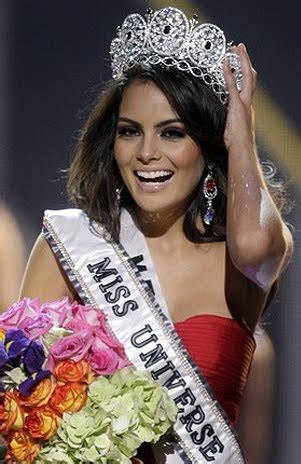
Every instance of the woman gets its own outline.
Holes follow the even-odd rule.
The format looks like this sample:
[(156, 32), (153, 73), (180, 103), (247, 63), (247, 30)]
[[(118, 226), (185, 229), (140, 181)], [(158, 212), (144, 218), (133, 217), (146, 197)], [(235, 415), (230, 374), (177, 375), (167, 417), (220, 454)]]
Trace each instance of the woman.
[[(152, 375), (166, 385), (179, 407), (178, 433), (181, 450), (174, 451), (181, 463), (183, 449), (192, 461), (243, 462), (233, 429), (255, 346), (253, 333), (263, 311), (273, 295), (276, 283), (292, 254), (292, 237), (282, 218), (265, 181), (257, 155), (252, 102), (257, 76), (243, 44), (227, 49), (219, 44), (225, 43), (223, 33), (215, 26), (198, 27), (194, 17), (189, 30), (186, 17), (176, 8), (165, 8), (154, 14), (149, 11), (145, 20), (138, 15), (127, 17), (112, 46), (113, 66), (115, 80), (100, 97), (83, 129), (76, 155), (69, 172), (68, 189), (74, 204), (81, 209), (46, 213), (44, 232), (38, 239), (30, 257), (20, 296), (39, 297), (44, 301), (66, 297), (108, 306), (108, 317), (115, 334), (128, 338), (127, 354), (151, 367)], [(167, 365), (154, 371), (153, 365), (160, 359), (172, 359), (173, 376), (166, 379)], [(141, 352), (151, 339), (162, 342), (148, 352)], [(217, 53), (220, 67), (218, 77), (212, 64)], [(142, 275), (145, 284), (137, 283), (137, 269)], [(195, 60), (203, 60), (197, 74)], [(196, 365), (200, 368), (206, 379), (198, 371), (195, 379)], [(143, 317), (153, 322), (143, 325)], [(156, 323), (157, 335), (151, 332)], [(217, 407), (214, 394), (222, 407)], [(182, 342), (174, 333), (172, 323)], [(201, 402), (192, 409), (195, 400)], [(204, 72), (204, 56), (207, 66)]]

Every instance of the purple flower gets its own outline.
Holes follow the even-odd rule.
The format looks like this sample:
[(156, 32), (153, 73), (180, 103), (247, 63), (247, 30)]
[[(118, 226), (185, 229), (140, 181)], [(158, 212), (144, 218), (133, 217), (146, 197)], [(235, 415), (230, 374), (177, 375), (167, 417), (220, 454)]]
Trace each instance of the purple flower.
[(32, 375), (29, 377), (19, 385), (19, 390), (22, 396), (29, 396), (36, 385), (43, 379), (51, 376), (51, 372), (48, 370), (44, 370)]
[(45, 360), (45, 356), (42, 344), (39, 342), (35, 341), (31, 341), (27, 348), (26, 349), (23, 354), (23, 358), (22, 358), (24, 366), (26, 372), (30, 374), (37, 372), (41, 370), (44, 362)]
[(25, 334), (22, 330), (13, 328), (7, 330), (5, 336), (5, 344), (23, 339), (24, 338), (28, 339), (27, 338)]
[(26, 336), (22, 330), (14, 329), (10, 329), (6, 332), (4, 344), (7, 348), (8, 346), (8, 354), (9, 358), (15, 358), (21, 355), (25, 349), (30, 343), (30, 341)]
[(7, 361), (8, 360), (8, 356), (3, 343), (1, 341), (0, 343), (0, 369), (2, 368)]

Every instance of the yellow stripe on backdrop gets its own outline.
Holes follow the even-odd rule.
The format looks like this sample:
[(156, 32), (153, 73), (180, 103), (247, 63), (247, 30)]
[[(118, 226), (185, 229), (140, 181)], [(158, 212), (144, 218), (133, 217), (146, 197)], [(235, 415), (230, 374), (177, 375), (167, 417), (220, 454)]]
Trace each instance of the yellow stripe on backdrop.
[[(256, 122), (257, 133), (267, 155), (269, 158), (269, 153), (286, 172), (289, 178), (301, 188), (301, 137), (299, 132), (291, 123), (280, 108), (273, 100), (258, 81), (255, 98)], [(167, 6), (173, 6), (179, 8), (185, 12), (188, 17), (191, 17), (194, 13), (198, 13), (198, 18), (200, 22), (204, 22), (208, 21), (201, 12), (199, 6), (192, 2), (188, 1), (151, 0), (143, 2), (147, 6), (157, 9)]]

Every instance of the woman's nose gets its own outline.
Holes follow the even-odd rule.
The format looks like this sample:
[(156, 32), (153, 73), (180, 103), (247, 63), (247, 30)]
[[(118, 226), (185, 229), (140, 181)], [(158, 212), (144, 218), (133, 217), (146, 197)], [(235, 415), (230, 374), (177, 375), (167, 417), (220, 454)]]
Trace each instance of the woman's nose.
[(139, 148), (137, 155), (137, 159), (144, 163), (147, 163), (153, 159), (160, 159), (161, 156), (158, 141), (156, 140), (156, 136), (152, 135), (144, 135), (142, 138), (140, 147)]

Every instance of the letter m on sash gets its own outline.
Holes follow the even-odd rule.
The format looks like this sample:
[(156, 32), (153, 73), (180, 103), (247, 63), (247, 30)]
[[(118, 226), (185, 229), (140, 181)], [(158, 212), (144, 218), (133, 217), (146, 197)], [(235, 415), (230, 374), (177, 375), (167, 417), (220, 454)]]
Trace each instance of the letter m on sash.
[(93, 274), (94, 274), (93, 278), (97, 283), (101, 282), (101, 280), (106, 278), (112, 275), (116, 275), (118, 273), (117, 269), (107, 267), (111, 264), (111, 259), (107, 257), (106, 256), (103, 260), (93, 265), (89, 264), (87, 266), (89, 272)]

